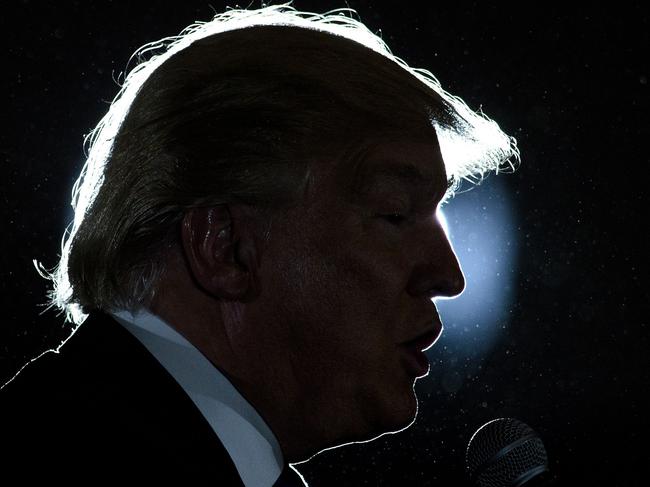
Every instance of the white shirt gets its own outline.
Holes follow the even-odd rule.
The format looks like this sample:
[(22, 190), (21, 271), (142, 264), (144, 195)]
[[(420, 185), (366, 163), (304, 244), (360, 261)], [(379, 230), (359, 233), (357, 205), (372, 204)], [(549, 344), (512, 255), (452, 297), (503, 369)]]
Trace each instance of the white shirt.
[(122, 310), (111, 313), (113, 317), (137, 338), (175, 379), (186, 392), (216, 433), (233, 461), (245, 486), (250, 487), (271, 487), (279, 477), (284, 464), (283, 456), (277, 439), (263, 419), (253, 407), (218, 369), (193, 345), (173, 328), (157, 316), (142, 308), (135, 314)]

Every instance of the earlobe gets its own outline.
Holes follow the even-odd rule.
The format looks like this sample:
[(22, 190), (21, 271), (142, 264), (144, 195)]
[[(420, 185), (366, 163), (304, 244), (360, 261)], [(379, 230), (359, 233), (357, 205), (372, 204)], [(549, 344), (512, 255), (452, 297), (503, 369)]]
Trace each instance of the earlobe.
[(236, 256), (238, 241), (233, 231), (233, 222), (228, 208), (225, 204), (213, 207), (205, 208), (195, 208), (188, 210), (184, 216), (181, 227), (181, 235), (184, 251), (191, 275), (198, 286), (216, 298), (231, 299), (241, 299), (248, 293), (250, 277), (248, 269), (239, 262)]

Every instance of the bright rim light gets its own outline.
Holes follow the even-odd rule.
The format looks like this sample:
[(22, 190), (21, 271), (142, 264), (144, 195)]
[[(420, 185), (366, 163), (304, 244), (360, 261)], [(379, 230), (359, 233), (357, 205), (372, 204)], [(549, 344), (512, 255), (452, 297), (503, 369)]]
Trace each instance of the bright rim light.
[[(504, 336), (509, 320), (509, 313), (515, 298), (518, 252), (518, 238), (516, 234), (516, 215), (507, 189), (500, 176), (486, 179), (482, 184), (465, 193), (457, 195), (438, 215), (441, 224), (449, 236), (466, 278), (466, 288), (462, 295), (454, 299), (435, 299), (445, 328), (440, 340), (427, 353), (432, 361), (432, 375), (440, 374), (443, 387), (449, 392), (456, 392), (462, 385), (463, 377), (477, 367), (499, 339)], [(463, 364), (462, 370), (457, 364)]]

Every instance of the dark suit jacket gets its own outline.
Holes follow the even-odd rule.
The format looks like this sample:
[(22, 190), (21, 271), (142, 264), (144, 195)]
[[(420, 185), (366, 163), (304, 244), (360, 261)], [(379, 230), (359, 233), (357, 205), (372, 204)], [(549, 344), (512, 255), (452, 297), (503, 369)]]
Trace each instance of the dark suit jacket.
[(0, 484), (11, 485), (7, 479), (16, 478), (15, 485), (27, 485), (26, 480), (61, 480), (64, 485), (92, 485), (109, 481), (132, 484), (136, 481), (165, 485), (180, 480), (182, 485), (243, 486), (234, 464), (215, 433), (185, 392), (140, 342), (108, 314), (93, 312), (74, 335), (64, 344), (59, 353), (49, 352), (29, 365), (0, 392), (0, 439), (2, 446), (0, 461)]

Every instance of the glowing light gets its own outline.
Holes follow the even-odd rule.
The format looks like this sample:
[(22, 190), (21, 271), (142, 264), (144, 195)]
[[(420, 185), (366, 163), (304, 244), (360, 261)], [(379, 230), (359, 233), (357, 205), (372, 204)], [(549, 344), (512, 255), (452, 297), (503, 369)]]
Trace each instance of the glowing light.
[[(477, 367), (499, 338), (503, 336), (509, 320), (509, 311), (515, 298), (518, 250), (518, 239), (516, 234), (515, 215), (507, 189), (500, 177), (491, 177), (470, 191), (458, 195), (437, 215), (451, 241), (466, 278), (466, 288), (462, 295), (454, 299), (435, 299), (445, 328), (441, 338), (427, 353), (432, 362), (443, 366), (432, 367), (432, 375), (440, 374), (442, 386), (450, 392), (456, 392), (462, 385), (462, 377)], [(455, 364), (463, 363), (463, 370), (459, 372)]]

